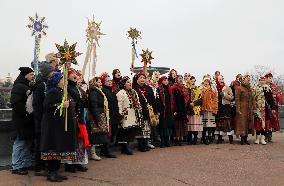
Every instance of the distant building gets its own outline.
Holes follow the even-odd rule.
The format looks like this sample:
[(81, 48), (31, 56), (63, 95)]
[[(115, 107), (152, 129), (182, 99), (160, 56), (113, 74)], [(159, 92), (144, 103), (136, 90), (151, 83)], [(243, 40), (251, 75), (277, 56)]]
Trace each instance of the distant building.
[[(168, 73), (170, 70), (170, 68), (166, 67), (155, 67), (149, 66), (148, 68), (147, 66), (147, 71), (150, 75), (150, 76), (152, 75), (154, 71), (158, 71), (161, 75)], [(134, 67), (132, 70), (133, 73), (137, 73), (143, 70), (143, 67)]]

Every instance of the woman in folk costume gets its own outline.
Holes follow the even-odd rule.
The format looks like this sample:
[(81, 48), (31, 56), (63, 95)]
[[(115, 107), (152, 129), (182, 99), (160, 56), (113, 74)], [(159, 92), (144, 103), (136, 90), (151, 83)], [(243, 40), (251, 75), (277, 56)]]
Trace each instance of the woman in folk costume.
[(172, 109), (174, 117), (175, 125), (175, 135), (174, 140), (175, 138), (176, 145), (182, 145), (183, 138), (186, 134), (185, 127), (187, 118), (186, 117), (186, 105), (185, 101), (186, 97), (185, 92), (185, 88), (183, 85), (183, 77), (180, 75), (177, 76), (176, 84), (175, 84), (171, 87), (172, 101)]
[(120, 91), (119, 83), (122, 78), (121, 73), (119, 69), (114, 69), (112, 73), (113, 76), (112, 85), (113, 92), (116, 94)]
[(275, 100), (276, 105), (276, 109), (272, 116), (273, 116), (271, 120), (271, 124), (272, 130), (267, 132), (267, 140), (268, 142), (272, 142), (272, 131), (278, 131), (280, 130), (279, 119), (279, 109), (277, 108), (281, 107), (282, 103), (282, 92), (280, 88), (274, 83), (273, 82), (273, 77), (272, 73), (267, 73), (265, 76), (267, 85), (269, 85), (272, 91), (274, 100)]
[(89, 126), (89, 137), (91, 145), (91, 151), (90, 149), (92, 159), (98, 161), (102, 159), (98, 156), (97, 156), (95, 148), (96, 146), (100, 146), (101, 148), (101, 155), (102, 155), (108, 158), (116, 158), (116, 156), (111, 153), (109, 148), (110, 142), (109, 136), (110, 130), (110, 116), (108, 104), (109, 104), (106, 95), (103, 93), (102, 88), (102, 82), (100, 78), (99, 77), (95, 77), (95, 78), (91, 80), (90, 85), (89, 95), (88, 99), (89, 103), (89, 115), (88, 113), (90, 125)]
[(252, 90), (250, 84), (250, 80), (251, 80), (249, 75), (245, 75), (242, 79), (241, 85), (238, 88), (235, 99), (236, 101), (236, 118), (235, 134), (241, 136), (241, 145), (245, 144), (250, 145), (250, 144), (247, 139), (248, 138), (248, 134), (253, 134), (254, 136), (253, 107), (253, 99)]
[(143, 118), (142, 113), (142, 108), (140, 104), (138, 96), (135, 90), (133, 88), (132, 90), (131, 79), (127, 76), (126, 76), (121, 79), (120, 84), (120, 88), (121, 90), (117, 93), (116, 97), (117, 96), (119, 112), (121, 120), (118, 130), (118, 134), (117, 139), (118, 142), (121, 146), (121, 153), (124, 154), (129, 155), (133, 155), (133, 151), (130, 148), (128, 143), (133, 142), (137, 133), (138, 127), (140, 127), (142, 123)]
[(84, 116), (85, 116), (84, 111), (85, 108), (87, 108), (87, 97), (84, 92), (77, 84), (77, 81), (81, 78), (79, 78), (81, 74), (79, 72), (72, 68), (71, 67), (68, 71), (68, 95), (74, 100), (75, 104), (75, 112), (76, 116), (75, 118), (77, 123), (78, 131), (78, 140), (77, 157), (75, 160), (71, 161), (64, 161), (63, 159), (62, 163), (66, 163), (65, 166), (65, 171), (74, 173), (77, 171), (85, 172), (89, 169), (83, 166), (84, 165), (88, 163), (88, 157), (86, 149), (89, 147), (88, 133), (87, 133), (85, 121)]
[[(203, 131), (203, 127), (201, 111), (202, 99), (201, 95), (201, 91), (199, 87), (195, 85), (196, 80), (194, 76), (192, 76), (188, 78), (185, 87), (186, 85), (186, 98), (187, 120), (188, 118), (187, 125), (187, 131), (188, 133), (187, 138), (188, 144), (191, 144), (196, 145), (197, 143), (197, 139), (198, 133), (199, 131)], [(192, 141), (192, 137), (193, 135), (193, 139)]]
[(64, 115), (60, 115), (60, 107), (62, 100), (64, 83), (62, 74), (56, 71), (53, 76), (47, 80), (47, 91), (45, 99), (43, 105), (43, 114), (41, 132), (41, 157), (43, 160), (47, 160), (48, 167), (48, 171), (47, 180), (54, 182), (60, 182), (68, 178), (58, 174), (61, 162), (60, 160), (76, 160), (77, 156), (78, 141), (77, 134), (77, 126), (75, 108), (75, 103), (73, 99), (69, 96), (67, 101), (64, 102), (63, 106), (63, 110), (67, 109), (67, 120), (68, 122), (67, 127), (67, 131), (65, 131), (65, 119)]
[(168, 79), (166, 76), (162, 76), (158, 81), (159, 85), (158, 94), (159, 92), (158, 106), (159, 104), (158, 111), (160, 113), (159, 118), (159, 128), (158, 126), (160, 136), (161, 138), (161, 142), (160, 146), (161, 148), (166, 147), (170, 147), (170, 136), (171, 136), (173, 132), (172, 130), (174, 126), (173, 113), (171, 109), (171, 103), (172, 99), (169, 85)]
[(235, 80), (231, 82), (230, 87), (231, 88), (233, 93), (233, 97), (234, 97), (232, 101), (232, 116), (231, 125), (234, 129), (235, 128), (236, 122), (236, 111), (235, 98), (236, 92), (241, 83), (242, 76), (243, 75), (239, 74), (237, 75)]
[(169, 86), (171, 86), (175, 84), (176, 83), (177, 75), (177, 71), (175, 69), (171, 69), (168, 76)]
[[(160, 73), (158, 71), (154, 71), (152, 75), (151, 79), (148, 85), (152, 88), (154, 94), (156, 106), (157, 109), (158, 107), (159, 94), (158, 92), (159, 87), (159, 83), (158, 82), (160, 78)], [(155, 141), (156, 142), (160, 143), (161, 140), (157, 130), (158, 126), (151, 126), (151, 142), (153, 145)]]
[(118, 130), (118, 126), (120, 125), (120, 121), (118, 120), (119, 116), (118, 102), (117, 99), (116, 94), (113, 92), (112, 87), (112, 80), (109, 75), (110, 74), (104, 73), (103, 73), (100, 78), (101, 80), (103, 85), (102, 90), (105, 95), (106, 95), (108, 102), (109, 113), (110, 119), (110, 133), (111, 141), (112, 143), (116, 143), (116, 138)]
[(206, 75), (203, 78), (203, 82), (200, 88), (201, 90), (201, 94), (202, 102), (201, 109), (203, 117), (203, 123), (202, 142), (207, 145), (215, 140), (214, 139), (214, 134), (216, 126), (215, 117), (217, 113), (218, 109), (218, 98), (217, 93), (213, 87), (212, 86), (212, 82), (210, 76)]
[(155, 148), (152, 144), (149, 143), (151, 130), (151, 122), (149, 106), (152, 106), (154, 114), (156, 115), (157, 114), (157, 110), (155, 100), (154, 94), (152, 88), (145, 84), (146, 82), (146, 76), (143, 72), (139, 72), (141, 73), (136, 74), (133, 79), (133, 89), (137, 92), (142, 109), (143, 114), (144, 126), (139, 130), (137, 135), (136, 137), (138, 141), (139, 150), (142, 152)]
[(231, 125), (232, 111), (231, 101), (234, 99), (232, 89), (228, 86), (225, 85), (224, 79), (222, 75), (219, 75), (216, 80), (218, 95), (218, 111), (216, 117), (216, 123), (217, 125), (215, 133), (218, 137), (218, 139), (217, 144), (222, 143), (223, 139), (221, 138), (226, 135), (228, 135), (229, 139), (229, 141), (232, 145), (233, 141), (233, 132), (234, 134), (232, 123)]
[(257, 144), (261, 143), (262, 145), (266, 145), (265, 138), (266, 133), (267, 135), (267, 131), (271, 131), (271, 126), (272, 112), (274, 115), (276, 107), (276, 106), (275, 102), (273, 98), (273, 94), (271, 88), (267, 85), (264, 77), (259, 78), (259, 83), (254, 89), (254, 102), (255, 106), (254, 121), (256, 133), (256, 139), (255, 144)]

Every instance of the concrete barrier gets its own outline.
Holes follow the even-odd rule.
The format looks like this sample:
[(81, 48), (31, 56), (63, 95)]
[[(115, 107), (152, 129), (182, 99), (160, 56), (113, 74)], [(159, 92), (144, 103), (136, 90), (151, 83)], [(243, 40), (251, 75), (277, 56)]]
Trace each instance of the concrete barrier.
[(12, 164), (11, 163), (12, 146), (13, 142), (11, 139), (11, 133), (14, 129), (14, 126), (12, 122), (12, 109), (0, 109), (0, 166), (4, 166)]

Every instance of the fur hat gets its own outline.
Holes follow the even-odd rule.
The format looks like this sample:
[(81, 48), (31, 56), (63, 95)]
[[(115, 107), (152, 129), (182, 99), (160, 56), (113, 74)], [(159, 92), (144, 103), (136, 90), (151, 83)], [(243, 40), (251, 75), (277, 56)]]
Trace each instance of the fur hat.
[(20, 74), (23, 76), (25, 76), (30, 73), (35, 71), (31, 68), (29, 67), (20, 67), (19, 70), (20, 70)]
[(207, 75), (204, 75), (203, 78), (203, 82), (207, 80), (211, 83), (211, 79), (210, 74), (208, 77), (208, 73)]
[(51, 64), (45, 61), (44, 61), (40, 63), (39, 66), (39, 70), (43, 77), (46, 77), (44, 78), (48, 77), (49, 74), (54, 71), (54, 70), (53, 66), (49, 65)]
[(54, 61), (58, 61), (58, 58), (56, 58), (56, 54), (52, 53), (50, 53), (45, 56), (46, 60), (46, 61), (50, 63), (50, 62), (56, 60)]

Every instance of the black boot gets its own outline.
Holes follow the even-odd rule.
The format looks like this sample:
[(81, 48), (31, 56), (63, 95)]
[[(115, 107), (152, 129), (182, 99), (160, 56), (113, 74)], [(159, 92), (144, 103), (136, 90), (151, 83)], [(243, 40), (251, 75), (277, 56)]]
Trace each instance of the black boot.
[(53, 171), (51, 172), (49, 172), (47, 176), (47, 181), (54, 182), (62, 182), (63, 180), (64, 179), (60, 179), (60, 178), (57, 174), (57, 172)]
[(165, 136), (167, 137), (164, 137), (164, 142), (166, 147), (170, 147), (171, 146), (169, 136)]
[(122, 145), (121, 143), (121, 153), (124, 154), (129, 155), (133, 155), (133, 151), (130, 149), (128, 144), (127, 143), (123, 143)]
[(213, 143), (215, 139), (214, 130), (210, 129), (208, 132), (209, 140), (210, 143)]
[(77, 171), (82, 172), (87, 172), (88, 168), (83, 166), (80, 164), (76, 164), (75, 167)]
[(241, 145), (244, 145), (245, 144), (244, 140), (244, 137), (242, 135), (241, 138)]
[(164, 148), (165, 146), (165, 137), (163, 136), (161, 136), (160, 148)]
[(72, 173), (76, 173), (76, 170), (75, 165), (71, 164), (65, 164), (65, 171), (68, 172)]
[(206, 136), (204, 142), (205, 145), (209, 145), (209, 138), (210, 137)]
[(206, 133), (206, 129), (205, 128), (202, 132), (201, 143), (203, 144), (205, 140)]
[(23, 175), (27, 175), (28, 174), (28, 170), (24, 169), (25, 168), (21, 168), (19, 169), (15, 169), (11, 171), (13, 175), (14, 174)]
[(247, 139), (247, 136), (245, 136), (244, 139), (244, 143), (248, 145), (250, 145), (250, 144)]
[(218, 135), (218, 137), (217, 144), (221, 144), (223, 140), (222, 137), (222, 135)]
[(103, 145), (102, 148), (102, 155), (108, 158), (117, 158), (115, 155), (111, 153), (108, 145)]
[(143, 139), (143, 148), (147, 149), (146, 150), (146, 151), (150, 151), (151, 149), (148, 145), (149, 141), (148, 143), (148, 139)]
[(229, 135), (229, 140), (230, 144), (233, 144), (233, 136), (231, 135)]
[(143, 143), (143, 139), (137, 139), (138, 143), (138, 150), (141, 152), (146, 152), (147, 151), (144, 146)]
[(272, 142), (272, 131), (269, 131), (268, 134), (268, 140), (266, 141), (271, 142)]
[(190, 131), (187, 135), (187, 143), (188, 145), (192, 144), (192, 135)]
[(198, 133), (194, 133), (194, 136), (193, 143), (191, 144), (196, 145), (197, 143), (197, 137)]

